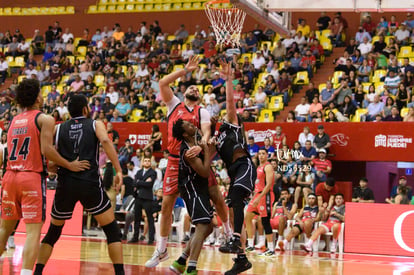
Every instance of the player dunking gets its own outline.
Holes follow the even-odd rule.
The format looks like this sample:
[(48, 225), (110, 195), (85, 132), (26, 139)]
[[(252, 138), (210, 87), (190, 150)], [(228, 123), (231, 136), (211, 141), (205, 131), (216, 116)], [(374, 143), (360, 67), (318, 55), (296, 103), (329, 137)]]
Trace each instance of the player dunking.
[[(145, 264), (146, 267), (153, 267), (158, 266), (159, 262), (167, 260), (169, 256), (166, 247), (167, 241), (171, 228), (173, 207), (178, 194), (178, 183), (179, 155), (181, 142), (174, 138), (172, 134), (173, 124), (180, 118), (191, 123), (202, 131), (202, 142), (206, 144), (210, 137), (211, 129), (210, 115), (207, 110), (198, 105), (200, 97), (197, 87), (193, 85), (186, 89), (184, 102), (182, 102), (175, 96), (169, 85), (179, 78), (184, 76), (188, 73), (194, 71), (198, 66), (199, 58), (193, 55), (190, 59), (183, 70), (176, 71), (165, 76), (159, 81), (161, 99), (166, 103), (168, 110), (168, 149), (170, 153), (163, 183), (163, 196), (160, 225), (160, 238), (157, 242), (157, 247), (152, 256)], [(209, 178), (209, 194), (216, 207), (217, 212), (223, 222), (225, 231), (230, 232), (227, 209), (212, 172)], [(200, 146), (195, 146), (187, 151), (187, 157), (195, 157), (201, 150)]]
[[(173, 127), (173, 135), (177, 140), (182, 141), (180, 152), (179, 173), (179, 179), (178, 186), (181, 196), (185, 202), (187, 210), (192, 222), (196, 227), (195, 232), (188, 243), (182, 255), (170, 266), (170, 270), (177, 274), (197, 274), (196, 266), (204, 242), (208, 235), (212, 232), (213, 228), (211, 221), (213, 217), (213, 210), (211, 206), (208, 187), (208, 180), (210, 173), (210, 163), (211, 157), (215, 150), (214, 145), (200, 144), (203, 149), (203, 155), (201, 152), (196, 158), (188, 158), (185, 153), (192, 147), (198, 145), (197, 134), (197, 128), (189, 122), (178, 119)], [(188, 266), (186, 270), (187, 259), (189, 260)]]
[(272, 211), (272, 206), (275, 198), (273, 190), (275, 173), (272, 166), (268, 161), (268, 153), (265, 148), (261, 148), (258, 153), (258, 157), (260, 164), (257, 170), (257, 180), (255, 186), (255, 194), (248, 206), (246, 216), (246, 226), (248, 237), (248, 246), (246, 251), (253, 251), (254, 249), (253, 244), (254, 238), (253, 234), (252, 221), (255, 215), (260, 215), (263, 226), (266, 236), (268, 249), (263, 253), (258, 255), (263, 256), (270, 257), (275, 255), (274, 248), (273, 231), (270, 222)]
[(56, 146), (59, 153), (67, 160), (81, 159), (90, 162), (90, 168), (81, 172), (73, 172), (63, 167), (58, 167), (58, 183), (51, 213), (51, 222), (47, 233), (42, 241), (34, 275), (40, 275), (52, 253), (54, 244), (58, 241), (66, 220), (71, 218), (76, 203), (80, 201), (84, 208), (95, 217), (105, 234), (107, 239), (109, 255), (113, 263), (116, 275), (124, 275), (122, 248), (119, 228), (115, 220), (111, 204), (102, 185), (99, 174), (99, 144), (101, 143), (116, 172), (114, 179), (115, 186), (119, 188), (122, 184), (122, 170), (118, 160), (117, 154), (107, 133), (105, 125), (101, 122), (92, 120), (90, 116), (90, 111), (87, 98), (83, 95), (72, 95), (69, 100), (68, 109), (72, 118), (56, 127)]
[(26, 239), (23, 252), (21, 275), (31, 274), (38, 254), (41, 229), (45, 218), (46, 197), (45, 165), (44, 157), (71, 171), (80, 171), (89, 167), (88, 162), (75, 160), (70, 162), (62, 158), (53, 147), (53, 129), (56, 121), (50, 116), (43, 114), (39, 109), (44, 103), (38, 80), (28, 79), (23, 81), (16, 87), (16, 102), (22, 108), (23, 112), (14, 118), (9, 128), (7, 137), (8, 157), (6, 172), (3, 178), (2, 195), (2, 221), (0, 229), (0, 255), (4, 252), (7, 239), (14, 229), (18, 220), (22, 218), (26, 224)]
[(216, 140), (217, 146), (217, 150), (227, 168), (230, 179), (230, 186), (227, 198), (228, 205), (233, 214), (233, 228), (234, 232), (231, 240), (219, 248), (219, 251), (225, 253), (237, 253), (237, 258), (234, 259), (235, 263), (231, 269), (225, 273), (226, 275), (237, 274), (242, 272), (251, 268), (251, 264), (248, 260), (245, 253), (245, 231), (243, 227), (244, 217), (244, 207), (254, 188), (256, 177), (256, 171), (247, 149), (243, 126), (238, 118), (234, 101), (231, 65), (223, 60), (219, 60), (220, 65), (222, 66), (221, 73), (226, 80), (226, 98), (227, 114), (225, 119), (219, 129), (219, 132)]

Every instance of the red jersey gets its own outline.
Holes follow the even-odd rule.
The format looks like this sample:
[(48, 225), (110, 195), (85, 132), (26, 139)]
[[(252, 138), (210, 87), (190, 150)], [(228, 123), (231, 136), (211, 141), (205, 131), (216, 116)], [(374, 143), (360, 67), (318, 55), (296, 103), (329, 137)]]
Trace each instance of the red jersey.
[[(264, 170), (265, 166), (271, 163), (267, 162), (265, 164), (261, 165), (257, 168), (257, 176), (254, 193), (259, 193), (263, 191), (266, 185), (266, 174)], [(273, 174), (272, 186), (270, 190), (271, 193), (273, 189), (274, 178), (274, 176)]]
[(328, 167), (332, 168), (332, 164), (330, 160), (327, 159), (323, 160), (317, 158), (312, 161), (314, 163), (314, 167), (316, 171), (326, 171), (326, 170)]
[(180, 150), (181, 142), (175, 139), (172, 134), (172, 129), (175, 122), (180, 118), (191, 123), (195, 126), (199, 128), (201, 127), (200, 118), (200, 112), (201, 106), (196, 105), (192, 111), (187, 108), (183, 102), (177, 104), (170, 113), (168, 117), (168, 150), (171, 155), (179, 156)]
[(283, 133), (281, 133), (280, 136), (278, 136), (275, 134), (272, 135), (273, 142), (275, 150), (278, 149), (282, 149), (283, 145), (282, 143), (284, 138), (285, 137), (287, 136)]
[(7, 139), (8, 155), (7, 170), (18, 171), (42, 172), (45, 170), (44, 159), (41, 153), (40, 142), (40, 130), (36, 122), (37, 117), (42, 113), (38, 110), (29, 110), (18, 115), (13, 119), (8, 132)]

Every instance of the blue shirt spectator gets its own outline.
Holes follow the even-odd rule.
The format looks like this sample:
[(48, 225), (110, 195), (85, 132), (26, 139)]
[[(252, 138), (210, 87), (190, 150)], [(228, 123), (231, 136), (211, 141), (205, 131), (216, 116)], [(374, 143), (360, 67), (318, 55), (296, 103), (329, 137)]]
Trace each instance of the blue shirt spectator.
[(255, 157), (258, 152), (260, 148), (257, 144), (254, 143), (254, 137), (250, 136), (248, 139), (248, 144), (247, 148), (249, 152), (251, 157)]

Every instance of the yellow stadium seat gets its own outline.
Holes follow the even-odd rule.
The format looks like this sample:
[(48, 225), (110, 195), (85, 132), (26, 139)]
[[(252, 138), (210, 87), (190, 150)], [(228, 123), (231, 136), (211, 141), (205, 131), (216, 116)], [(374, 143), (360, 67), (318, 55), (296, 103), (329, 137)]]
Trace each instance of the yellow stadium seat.
[(99, 5), (97, 9), (97, 12), (100, 13), (105, 13), (106, 11), (106, 7), (107, 9), (106, 5)]
[(67, 59), (69, 59), (70, 63), (73, 64), (75, 63), (75, 56), (66, 56)]
[(133, 12), (135, 10), (135, 6), (132, 4), (127, 4), (125, 7), (125, 11), (128, 12)]
[(167, 38), (168, 41), (172, 41), (176, 39), (175, 35), (168, 35)]
[(125, 10), (125, 5), (123, 4), (118, 4), (116, 7), (117, 12), (124, 12)]
[(3, 9), (3, 15), (12, 15), (12, 8), (8, 7), (4, 8)]
[(152, 11), (153, 9), (153, 4), (145, 4), (144, 9), (147, 11)]
[[(322, 37), (323, 37), (329, 39), (330, 33), (331, 35), (331, 30), (329, 29), (324, 29), (326, 30), (322, 30)], [(322, 39), (324, 38), (320, 38)]]
[(361, 115), (365, 114), (369, 111), (368, 110), (363, 108), (360, 108), (356, 110), (355, 114), (352, 119), (352, 122), (359, 122), (361, 121), (360, 117), (361, 119)]
[(42, 91), (42, 95), (44, 98), (47, 97), (47, 96), (51, 90), (51, 85), (46, 85), (41, 88)]
[(32, 13), (32, 8), (22, 8), (21, 15), (28, 16), (26, 15), (31, 15)]
[(400, 49), (398, 56), (400, 58), (406, 57), (410, 57), (414, 55), (413, 54), (412, 47), (410, 46), (402, 46)]
[(85, 59), (85, 56), (78, 56), (80, 55), (76, 56), (76, 60), (79, 60), (81, 62), (85, 61), (86, 57)]
[(79, 46), (78, 48), (77, 46), (77, 51), (78, 55), (82, 56), (86, 56), (87, 51), (87, 47), (85, 46)]
[(220, 112), (220, 117), (223, 118), (227, 113), (227, 109), (222, 109)]
[(158, 106), (155, 111), (155, 112), (159, 112), (160, 111), (165, 115), (167, 115), (167, 107), (165, 106)]
[(272, 110), (266, 109), (262, 109), (260, 113), (260, 115), (258, 119), (258, 122), (273, 122), (274, 120), (274, 118)]
[(14, 65), (14, 60), (13, 56), (7, 56), (6, 59), (7, 62), (9, 67), (13, 67)]
[(305, 85), (309, 84), (309, 80), (308, 73), (307, 71), (299, 71), (296, 76), (295, 81), (294, 79), (294, 84), (299, 85)]
[(49, 14), (49, 7), (40, 7), (40, 14), (45, 15)]
[(3, 8), (0, 8), (0, 16), (3, 15)]
[(70, 75), (63, 75), (61, 78), (60, 84), (65, 84), (65, 86), (67, 82), (70, 78)]
[(321, 45), (323, 49), (328, 51), (332, 51), (333, 47), (331, 41), (329, 40), (321, 40)]
[(142, 117), (143, 110), (135, 109), (134, 109), (128, 119), (128, 122), (138, 122)]
[(335, 71), (331, 81), (333, 84), (337, 84), (339, 83), (339, 79), (342, 78), (342, 77), (345, 73), (342, 71)]
[(268, 104), (268, 109), (272, 111), (276, 111), (276, 112), (284, 109), (283, 96), (281, 95), (277, 95), (279, 96), (272, 96), (270, 99), (269, 106)]
[(385, 77), (386, 75), (386, 70), (384, 70), (378, 69), (380, 70), (375, 70), (371, 81), (375, 83), (380, 82), (382, 77)]
[(140, 4), (138, 4), (135, 6), (135, 10), (138, 11), (143, 11), (144, 9), (144, 5)]
[(94, 80), (94, 82), (96, 86), (100, 86), (105, 85), (105, 76), (103, 75), (95, 75)]
[(326, 83), (321, 83), (320, 85), (319, 83), (318, 89), (321, 94), (322, 90), (326, 88)]
[(366, 83), (362, 83), (363, 89), (364, 92), (367, 93), (369, 92), (369, 87), (373, 84), (368, 82)]
[(12, 10), (12, 14), (15, 15), (21, 15), (21, 8), (19, 7), (13, 7)]
[(26, 75), (19, 75), (18, 78), (18, 82), (19, 84), (22, 80), (26, 79)]
[(108, 4), (108, 0), (100, 0), (99, 3), (100, 4), (104, 5)]
[(242, 54), (240, 58), (242, 61), (243, 63), (246, 57), (247, 57), (249, 62), (252, 62), (252, 54), (250, 53), (246, 53)]
[(184, 3), (183, 4), (183, 10), (191, 10), (192, 8), (192, 4), (190, 2), (186, 2)]
[(402, 109), (400, 113), (401, 117), (405, 117), (408, 113), (409, 112), (409, 108), (406, 107), (402, 108)]
[(198, 10), (198, 9), (202, 9), (203, 7), (201, 3), (199, 2), (195, 2), (192, 4), (192, 8)]
[(20, 56), (16, 56), (18, 57), (15, 57), (14, 64), (15, 67), (25, 67), (25, 64), (24, 57)]
[(378, 82), (376, 83), (375, 84), (375, 88), (376, 94), (381, 94), (384, 90), (384, 82)]
[(66, 7), (64, 6), (60, 6), (56, 7), (56, 14), (66, 14)]
[(64, 89), (64, 87), (67, 85), (65, 84), (60, 84), (56, 86), (56, 90), (60, 93), (62, 93)]
[(164, 10), (163, 9), (163, 4), (154, 4), (153, 10), (158, 11)]
[(107, 8), (107, 12), (110, 13), (115, 13), (116, 11), (116, 5), (108, 5)]
[(395, 37), (393, 36), (385, 36), (384, 38), (384, 42), (388, 45), (391, 38), (393, 38), (395, 41)]
[(49, 13), (49, 15), (53, 15), (57, 13), (57, 8), (55, 7), (49, 7), (48, 15)]
[(373, 44), (378, 41), (379, 41), (380, 37), (379, 39), (379, 36), (373, 36), (371, 42)]
[(174, 3), (172, 9), (177, 10), (181, 10), (182, 8), (182, 3), (176, 2), (178, 3)]

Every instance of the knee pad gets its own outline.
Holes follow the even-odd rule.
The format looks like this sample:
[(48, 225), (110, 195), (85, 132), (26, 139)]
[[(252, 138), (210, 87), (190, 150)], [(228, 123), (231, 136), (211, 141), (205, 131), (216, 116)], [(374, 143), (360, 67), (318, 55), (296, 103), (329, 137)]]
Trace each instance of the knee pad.
[(121, 242), (120, 231), (119, 227), (116, 222), (115, 219), (114, 221), (104, 226), (102, 226), (102, 228), (105, 234), (107, 239), (107, 243), (110, 244), (116, 242)]
[(266, 235), (271, 234), (273, 233), (270, 221), (270, 217), (263, 217), (261, 218), (263, 227)]
[(53, 247), (54, 245), (60, 237), (63, 228), (63, 224), (62, 226), (58, 226), (51, 223), (48, 229), (48, 231), (44, 238), (43, 237), (42, 243), (48, 244)]

